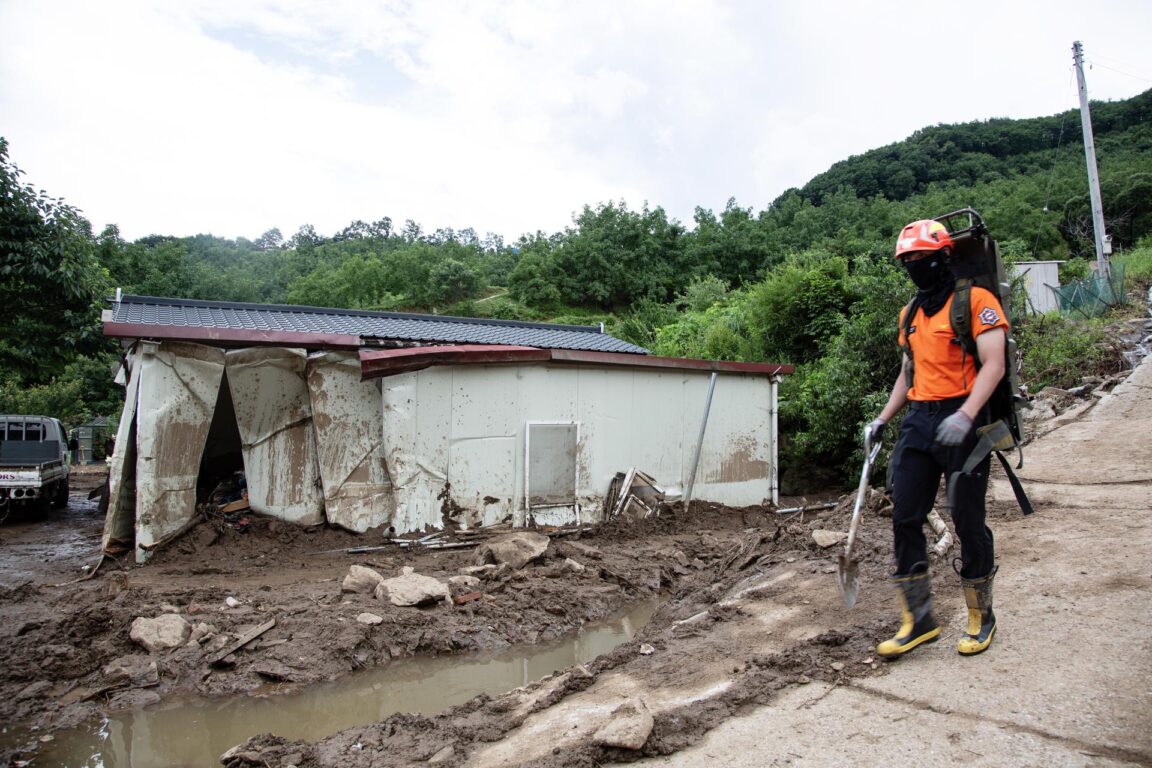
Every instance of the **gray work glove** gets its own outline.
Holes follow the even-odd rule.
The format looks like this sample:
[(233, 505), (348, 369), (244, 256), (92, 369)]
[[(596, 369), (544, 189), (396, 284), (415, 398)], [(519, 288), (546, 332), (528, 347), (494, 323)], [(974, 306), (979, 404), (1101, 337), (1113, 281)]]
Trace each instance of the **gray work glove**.
[(935, 437), (939, 444), (945, 446), (955, 446), (962, 443), (972, 428), (973, 420), (961, 411), (956, 411), (941, 422), (937, 429)]
[(877, 418), (868, 424), (865, 428), (864, 432), (869, 443), (873, 445), (880, 443), (887, 423), (883, 419)]

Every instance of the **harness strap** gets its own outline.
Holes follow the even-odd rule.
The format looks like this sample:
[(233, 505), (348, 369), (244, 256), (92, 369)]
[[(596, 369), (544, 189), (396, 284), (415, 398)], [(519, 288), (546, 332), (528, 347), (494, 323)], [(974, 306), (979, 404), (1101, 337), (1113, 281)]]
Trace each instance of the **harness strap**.
[(1034, 510), (1018, 478), (1001, 451), (1012, 446), (1013, 440), (1007, 424), (1002, 420), (978, 429), (980, 438), (965, 462), (961, 470), (952, 474), (948, 480), (947, 493), (950, 507), (956, 509), (956, 494), (958, 475), (968, 475), (990, 454), (995, 453), (1006, 473), (1018, 503), (1024, 515), (1032, 514)]

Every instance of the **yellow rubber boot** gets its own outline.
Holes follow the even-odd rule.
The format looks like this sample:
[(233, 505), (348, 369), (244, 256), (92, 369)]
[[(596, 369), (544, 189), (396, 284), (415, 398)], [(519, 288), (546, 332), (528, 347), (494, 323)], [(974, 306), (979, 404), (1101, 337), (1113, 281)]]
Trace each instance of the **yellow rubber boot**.
[(991, 645), (996, 627), (996, 621), (992, 606), (992, 584), (999, 566), (994, 566), (989, 574), (979, 579), (961, 579), (967, 608), (968, 620), (966, 634), (958, 641), (957, 650), (961, 655), (973, 655), (981, 653)]
[(940, 636), (940, 630), (932, 614), (931, 581), (927, 563), (923, 562), (916, 564), (909, 575), (893, 577), (893, 581), (902, 602), (902, 624), (895, 636), (878, 644), (876, 650), (879, 656), (888, 659), (896, 658), (923, 644), (934, 642)]

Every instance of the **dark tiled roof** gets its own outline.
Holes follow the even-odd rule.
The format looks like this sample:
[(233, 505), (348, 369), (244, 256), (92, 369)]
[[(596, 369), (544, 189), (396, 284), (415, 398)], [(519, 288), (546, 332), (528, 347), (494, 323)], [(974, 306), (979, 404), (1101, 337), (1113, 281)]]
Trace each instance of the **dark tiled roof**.
[(547, 348), (647, 354), (647, 350), (604, 333), (597, 327), (398, 313), (388, 313), (311, 307), (189, 300), (128, 295), (113, 303), (112, 320), (105, 325), (105, 334), (119, 336), (135, 335), (148, 336), (154, 328), (158, 337), (242, 341), (246, 338), (276, 338), (286, 343), (325, 346), (335, 337), (368, 337), (418, 343), (486, 344), (517, 345)]

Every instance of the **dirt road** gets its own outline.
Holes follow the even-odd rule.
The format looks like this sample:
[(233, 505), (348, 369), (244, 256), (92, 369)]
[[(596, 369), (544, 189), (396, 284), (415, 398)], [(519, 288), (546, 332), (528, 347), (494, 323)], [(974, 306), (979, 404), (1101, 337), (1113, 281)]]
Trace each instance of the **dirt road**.
[[(698, 743), (669, 757), (640, 762), (652, 766), (766, 766), (893, 765), (909, 761), (925, 765), (1009, 766), (1152, 766), (1152, 521), (1152, 364), (1145, 363), (1089, 412), (1051, 432), (1030, 447), (1023, 476), (1039, 514), (1026, 518), (1011, 514), (995, 523), (1001, 568), (996, 585), (998, 637), (984, 655), (963, 659), (952, 648), (964, 625), (961, 604), (936, 590), (946, 624), (943, 640), (891, 665), (886, 676), (819, 681), (784, 691), (774, 702), (722, 723)], [(1012, 504), (1011, 490), (1003, 480), (992, 491), (999, 504)], [(871, 584), (865, 599), (886, 600), (880, 584)], [(833, 596), (825, 588), (818, 599), (831, 617)]]
[[(821, 548), (815, 530), (846, 531), (851, 496), (832, 509), (781, 516), (768, 509), (665, 509), (661, 515), (553, 538), (542, 559), (486, 576), (479, 600), (421, 608), (398, 608), (369, 594), (341, 592), (341, 581), (355, 563), (394, 577), (406, 566), (443, 581), (475, 563), (476, 550), (345, 552), (377, 541), (322, 527), (308, 530), (253, 517), (246, 526), (218, 519), (204, 523), (142, 567), (105, 563), (94, 578), (76, 582), (95, 561), (101, 520), (82, 482), (74, 482), (73, 504), (45, 521), (7, 520), (0, 532), (0, 723), (34, 726), (44, 735), (113, 712), (171, 701), (183, 695), (230, 696), (296, 688), (416, 654), (448, 654), (540, 642), (642, 601), (663, 600), (647, 627), (611, 653), (502, 695), (482, 695), (434, 716), (399, 714), (310, 743), (286, 732), (253, 737), (223, 757), (228, 766), (400, 766), (427, 762), (451, 766), (589, 766), (636, 761), (653, 765), (888, 765), (920, 752), (920, 765), (1152, 765), (1152, 580), (1147, 557), (1152, 548), (1152, 365), (1143, 364), (1109, 395), (1088, 398), (1046, 425), (1051, 431), (1028, 446), (1024, 475), (1038, 514), (1022, 517), (1005, 483), (995, 482), (989, 511), (1002, 565), (997, 585), (998, 638), (985, 655), (963, 659), (953, 651), (964, 617), (958, 578), (944, 562), (934, 563), (937, 612), (945, 627), (943, 640), (895, 663), (881, 663), (872, 648), (895, 628), (895, 601), (886, 583), (890, 534), (879, 503), (868, 510), (860, 534), (862, 594), (854, 610), (844, 608), (834, 580), (835, 547)], [(204, 630), (172, 650), (146, 651), (128, 635), (135, 618), (174, 614)], [(36, 764), (37, 738), (0, 747), (0, 765)], [(274, 616), (276, 626), (218, 666), (219, 651)], [(383, 619), (372, 625), (356, 621), (366, 611)], [(790, 498), (783, 506), (823, 500)]]

